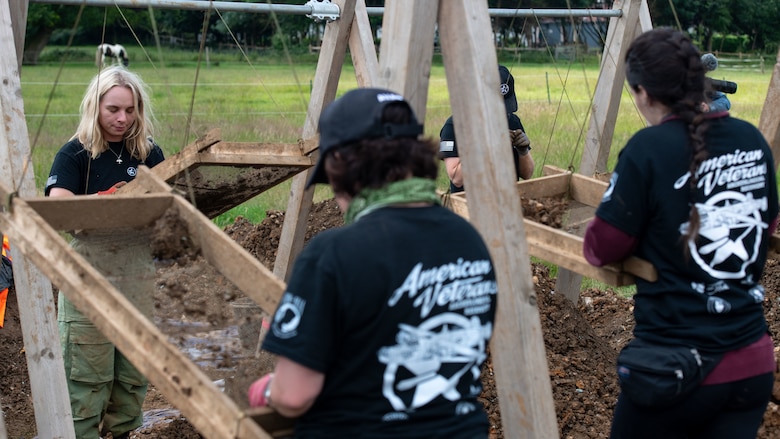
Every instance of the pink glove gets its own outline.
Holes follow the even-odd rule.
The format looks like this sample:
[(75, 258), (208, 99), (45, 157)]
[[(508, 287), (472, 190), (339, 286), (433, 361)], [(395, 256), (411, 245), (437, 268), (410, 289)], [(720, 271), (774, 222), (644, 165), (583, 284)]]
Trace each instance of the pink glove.
[(251, 407), (260, 407), (267, 406), (270, 401), (270, 386), (274, 375), (270, 372), (254, 382), (250, 387), (248, 391), (248, 399)]
[(106, 190), (97, 192), (98, 195), (110, 195), (114, 194), (117, 190), (127, 184), (127, 182), (123, 181), (117, 183), (108, 189)]

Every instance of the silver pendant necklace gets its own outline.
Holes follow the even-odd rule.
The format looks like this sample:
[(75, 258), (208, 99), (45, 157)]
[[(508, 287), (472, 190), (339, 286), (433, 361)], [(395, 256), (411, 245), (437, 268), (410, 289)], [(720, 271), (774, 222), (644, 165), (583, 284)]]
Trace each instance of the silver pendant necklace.
[(109, 145), (108, 149), (117, 157), (116, 162), (117, 164), (121, 164), (123, 163), (122, 156), (121, 158), (124, 149), (124, 145), (123, 143), (120, 147), (120, 152), (118, 155)]

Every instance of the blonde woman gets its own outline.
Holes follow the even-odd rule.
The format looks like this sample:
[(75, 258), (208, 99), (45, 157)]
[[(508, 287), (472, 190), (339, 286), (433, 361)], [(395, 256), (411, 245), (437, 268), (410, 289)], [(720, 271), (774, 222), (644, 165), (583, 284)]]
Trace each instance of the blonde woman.
[[(134, 178), (140, 165), (152, 167), (164, 160), (163, 151), (153, 141), (152, 114), (145, 85), (139, 76), (121, 66), (112, 66), (100, 72), (90, 83), (81, 104), (81, 119), (75, 134), (56, 154), (45, 188), (45, 195), (52, 197), (64, 197), (82, 195), (109, 195)], [(58, 300), (58, 323), (66, 370), (76, 437), (83, 439), (97, 439), (110, 432), (114, 438), (128, 438), (129, 432), (142, 424), (142, 406), (147, 388), (147, 380), (81, 312), (60, 292)], [(103, 274), (146, 316), (151, 318), (153, 310), (154, 266), (149, 245), (149, 231), (118, 229), (81, 231), (73, 237), (72, 246)]]

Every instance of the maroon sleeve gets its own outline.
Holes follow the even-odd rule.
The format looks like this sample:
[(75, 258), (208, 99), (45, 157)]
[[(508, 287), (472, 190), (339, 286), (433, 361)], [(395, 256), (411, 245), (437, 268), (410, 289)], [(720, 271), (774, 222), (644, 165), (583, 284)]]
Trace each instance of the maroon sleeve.
[(597, 217), (595, 217), (589, 224), (584, 238), (583, 249), (584, 256), (589, 263), (595, 266), (602, 266), (614, 262), (621, 261), (633, 253), (638, 243), (638, 239), (629, 235)]

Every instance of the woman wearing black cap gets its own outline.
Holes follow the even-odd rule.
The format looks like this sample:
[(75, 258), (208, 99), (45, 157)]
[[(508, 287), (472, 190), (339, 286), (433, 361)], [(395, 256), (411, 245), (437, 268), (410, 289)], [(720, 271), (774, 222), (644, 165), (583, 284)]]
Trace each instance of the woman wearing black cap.
[(354, 89), (327, 107), (320, 118), (320, 157), (308, 184), (329, 183), (344, 214), (346, 226), (322, 232), (309, 242), (295, 262), (294, 269), (262, 347), (278, 357), (274, 372), (259, 379), (248, 390), (251, 406), (269, 405), (283, 415), (297, 418), (295, 437), (430, 438), (487, 438), (489, 423), (478, 398), (482, 390), (480, 375), (492, 333), (497, 297), (495, 274), (489, 251), (477, 231), (465, 220), (440, 205), (435, 182), (438, 170), (435, 142), (417, 137), (424, 132), (407, 102), (399, 95), (386, 89)]
[[(520, 119), (515, 113), (518, 108), (514, 84), (514, 79), (509, 70), (504, 65), (498, 65), (501, 83), (499, 90), (505, 101), (513, 156), (517, 179), (528, 179), (532, 177), (535, 165), (530, 152), (530, 142)], [(450, 181), (450, 193), (463, 192), (463, 176), (461, 170), (461, 161), (459, 157), (452, 116), (450, 116), (445, 123), (440, 131), (440, 144), (439, 153), (444, 162)]]

